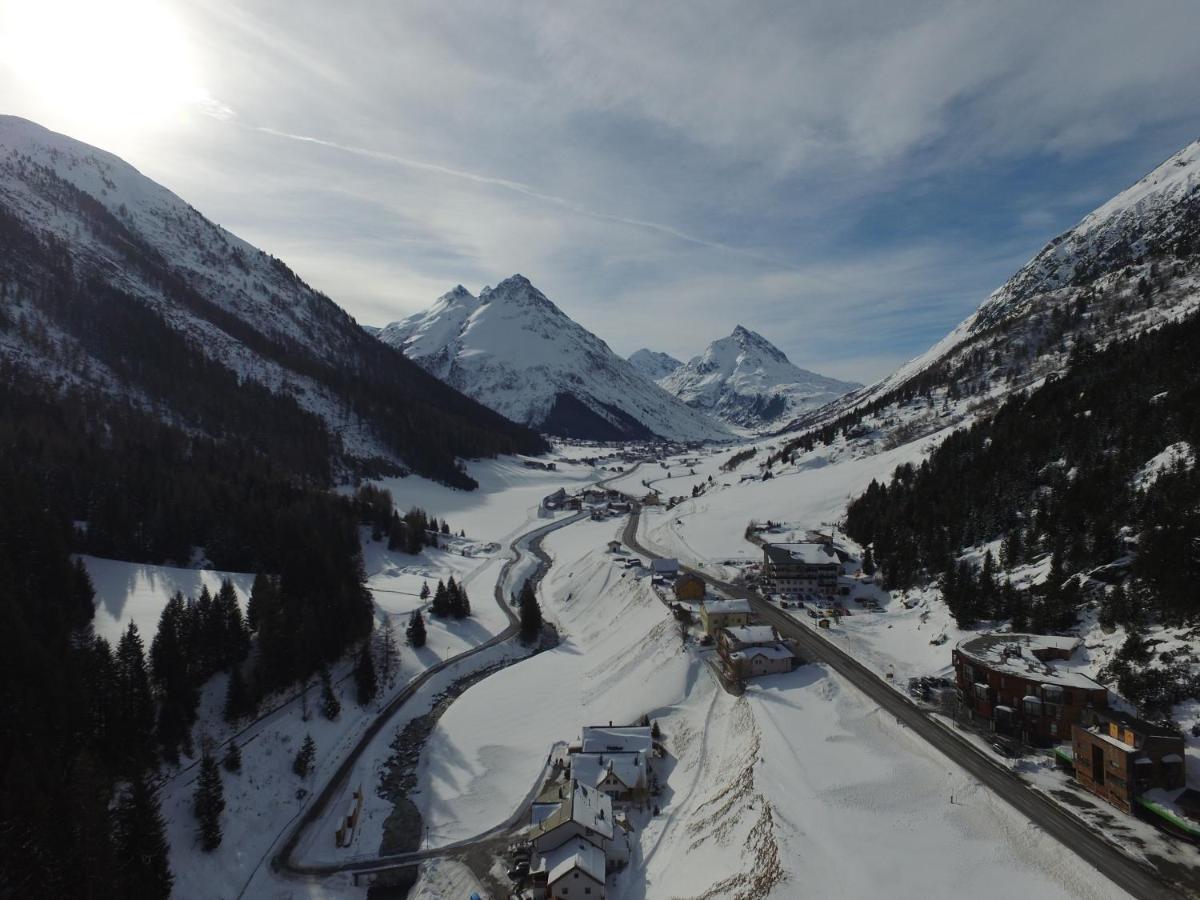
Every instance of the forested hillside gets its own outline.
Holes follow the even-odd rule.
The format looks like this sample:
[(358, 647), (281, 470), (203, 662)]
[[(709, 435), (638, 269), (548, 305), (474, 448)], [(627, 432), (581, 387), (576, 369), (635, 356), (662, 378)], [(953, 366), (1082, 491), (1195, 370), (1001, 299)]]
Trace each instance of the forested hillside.
[[(1062, 630), (1075, 623), (1078, 604), (1087, 597), (1101, 600), (1101, 622), (1137, 626), (1153, 621), (1175, 625), (1200, 621), (1200, 473), (1195, 464), (1195, 449), (1200, 443), (1200, 368), (1192, 362), (1200, 333), (1200, 319), (1194, 318), (1097, 351), (1077, 346), (1067, 370), (1030, 393), (1011, 397), (993, 416), (950, 435), (922, 464), (900, 466), (886, 485), (875, 482), (849, 506), (845, 528), (854, 539), (870, 546), (890, 588), (906, 589), (935, 578), (960, 626), (982, 619), (1011, 619), (1015, 629)], [(1016, 591), (1002, 572), (1048, 557), (1050, 569), (1044, 582), (1031, 591)], [(958, 558), (965, 550), (1000, 540), (999, 555), (986, 554), (980, 567)]]

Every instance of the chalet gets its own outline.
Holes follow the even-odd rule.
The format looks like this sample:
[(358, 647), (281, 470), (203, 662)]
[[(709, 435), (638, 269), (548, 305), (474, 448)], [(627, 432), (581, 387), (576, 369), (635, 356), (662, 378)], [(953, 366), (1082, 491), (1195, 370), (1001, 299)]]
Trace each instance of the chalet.
[(720, 629), (724, 628), (749, 625), (751, 616), (751, 608), (749, 602), (743, 599), (735, 600), (709, 600), (701, 604), (700, 613), (701, 624), (705, 634), (714, 637)]
[(1073, 757), (1076, 778), (1083, 787), (1127, 813), (1131, 813), (1138, 796), (1152, 789), (1174, 790), (1185, 786), (1184, 756), (1184, 737), (1179, 731), (1112, 710), (1094, 710), (1086, 720), (1072, 724)]
[(651, 491), (646, 494), (641, 501), (642, 505), (647, 506), (658, 506), (661, 502), (658, 492)]
[(768, 625), (726, 627), (719, 630), (716, 637), (717, 651), (727, 678), (743, 680), (757, 676), (791, 671), (795, 665), (795, 653), (787, 643), (781, 640), (774, 628)]
[(548, 872), (553, 866), (546, 865), (547, 858), (556, 850), (570, 843), (576, 846), (580, 840), (591, 844), (599, 849), (606, 860), (606, 868), (615, 868), (629, 861), (628, 830), (614, 817), (611, 797), (603, 791), (572, 779), (549, 788), (539, 797), (532, 810), (532, 842), (535, 853), (541, 857), (531, 868), (531, 872), (537, 870)]
[(674, 585), (675, 598), (681, 601), (698, 601), (704, 599), (706, 591), (705, 582), (700, 577), (690, 573), (684, 573), (677, 578)]
[(992, 731), (1039, 747), (1070, 740), (1074, 723), (1091, 720), (1091, 712), (1108, 707), (1107, 690), (1088, 676), (1057, 663), (1069, 661), (1082, 643), (1078, 638), (1014, 633), (990, 633), (965, 639), (958, 644), (952, 654), (956, 685), (963, 709), (972, 720), (983, 723)]
[(649, 795), (649, 752), (644, 750), (579, 753), (573, 754), (570, 759), (571, 778), (581, 784), (598, 789), (609, 796), (614, 806), (639, 804), (644, 805)]
[(621, 552), (623, 546), (621, 541), (617, 540), (611, 540), (607, 542), (607, 549), (609, 553), (616, 554)]
[(842, 562), (830, 543), (818, 542), (764, 544), (763, 549), (762, 584), (770, 592), (793, 596), (805, 593), (831, 595), (836, 591)]
[(534, 884), (543, 887), (545, 898), (581, 898), (596, 898), (602, 900), (606, 897), (606, 881), (607, 859), (603, 850), (590, 842), (582, 839), (573, 839), (538, 857), (530, 869), (530, 877)]

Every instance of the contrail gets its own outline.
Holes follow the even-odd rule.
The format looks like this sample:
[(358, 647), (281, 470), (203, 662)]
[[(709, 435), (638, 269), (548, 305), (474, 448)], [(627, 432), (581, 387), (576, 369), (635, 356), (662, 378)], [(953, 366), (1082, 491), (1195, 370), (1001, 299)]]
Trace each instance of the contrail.
[(776, 267), (799, 271), (808, 271), (792, 263), (752, 251), (693, 235), (671, 226), (651, 221), (625, 217), (589, 208), (569, 199), (542, 192), (522, 182), (479, 174), (371, 149), (348, 145), (310, 136), (286, 132), (263, 126), (254, 126), (253, 130), (284, 139), (317, 145), (368, 158), (387, 162), (408, 168), (501, 188), (588, 217), (652, 231), (671, 237), (677, 240), (745, 258)]

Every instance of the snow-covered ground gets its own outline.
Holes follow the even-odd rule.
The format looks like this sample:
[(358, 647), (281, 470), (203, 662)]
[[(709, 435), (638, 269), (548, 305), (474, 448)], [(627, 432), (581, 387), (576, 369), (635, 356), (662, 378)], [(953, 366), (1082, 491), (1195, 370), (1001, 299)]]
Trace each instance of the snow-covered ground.
[(708, 896), (736, 897), (865, 896), (1010, 898), (1015, 896), (1100, 898), (1124, 896), (1090, 868), (955, 767), (834, 674), (810, 664), (794, 672), (757, 680), (740, 699), (727, 695), (706, 678), (661, 724), (677, 763), (670, 776), (666, 811), (640, 834), (640, 859), (634, 858), (646, 879), (628, 878), (621, 897)]
[(661, 815), (642, 822), (630, 867), (610, 880), (610, 896), (624, 898), (679, 896), (866, 896), (886, 889), (901, 896), (944, 896), (961, 891), (982, 897), (1119, 897), (1087, 867), (900, 727), (836, 676), (815, 665), (755, 683), (741, 699), (724, 694), (695, 654), (684, 650), (670, 617), (645, 584), (615, 564), (602, 546), (615, 532), (614, 522), (572, 525), (545, 541), (556, 565), (543, 585), (542, 602), (565, 636), (563, 646), (506, 669), (471, 688), (443, 715), (422, 757), (420, 805), (435, 845), (469, 837), (511, 817), (535, 785), (553, 743), (575, 737), (581, 724), (633, 720), (648, 712), (663, 728), (671, 758), (663, 762), (667, 786)]
[(93, 624), (97, 636), (105, 638), (114, 646), (131, 621), (135, 623), (147, 647), (157, 630), (160, 614), (168, 599), (178, 590), (186, 597), (196, 598), (205, 586), (214, 596), (227, 577), (232, 583), (244, 610), (254, 578), (253, 574), (138, 564), (83, 555), (82, 560), (91, 578), (95, 592), (96, 609)]
[(695, 674), (679, 651), (680, 641), (668, 612), (652, 592), (647, 579), (619, 567), (603, 545), (617, 533), (621, 523), (584, 521), (550, 535), (543, 545), (555, 563), (540, 589), (545, 615), (557, 625), (563, 642), (557, 647), (500, 672), (471, 688), (441, 718), (423, 754), (419, 774), (423, 790), (418, 801), (433, 847), (479, 834), (511, 817), (532, 790), (555, 743), (577, 737), (580, 726), (611, 721), (626, 723), (677, 701)]
[[(468, 536), (447, 540), (443, 549), (426, 549), (416, 556), (391, 552), (364, 532), (364, 561), (379, 623), (390, 615), (401, 643), (399, 669), (393, 683), (365, 710), (356, 705), (348, 662), (333, 667), (333, 681), (343, 709), (336, 720), (328, 721), (319, 714), (320, 690), (316, 685), (308, 693), (309, 716), (299, 695), (273, 697), (262, 706), (263, 720), (241, 726), (236, 739), (243, 755), (240, 774), (223, 772), (226, 809), (221, 821), (225, 840), (212, 855), (199, 851), (191, 805), (197, 771), (194, 757), (184, 757), (180, 769), (168, 771), (160, 793), (171, 845), (176, 897), (198, 898), (277, 896), (281, 888), (264, 863), (310, 793), (334, 770), (379, 709), (411, 679), (438, 662), (484, 642), (507, 627), (508, 621), (494, 601), (494, 587), (508, 553), (507, 544), (515, 536), (555, 521), (538, 516), (539, 499), (563, 486), (573, 489), (596, 480), (590, 465), (562, 462), (556, 472), (526, 467), (518, 457), (468, 463), (468, 469), (481, 485), (476, 492), (463, 492), (416, 477), (385, 480), (400, 509), (418, 505)], [(224, 577), (230, 577), (244, 605), (253, 581), (253, 574), (151, 566), (84, 556), (97, 595), (96, 632), (115, 643), (130, 621), (136, 622), (148, 648), (164, 604), (176, 590), (194, 598), (204, 585), (215, 593)], [(451, 576), (467, 586), (474, 615), (465, 621), (441, 621), (427, 616), (428, 644), (415, 651), (403, 644), (407, 616), (420, 605), (419, 588)], [(453, 667), (437, 675), (419, 701), (407, 704), (366, 755), (351, 784), (363, 783), (368, 800), (375, 798), (379, 767), (386, 760), (391, 736), (412, 718), (429, 710), (427, 699), (462, 673)], [(195, 740), (221, 744), (238, 731), (220, 716), (228, 677), (220, 674), (204, 688)], [(373, 855), (377, 850), (384, 812), (368, 802), (356, 842), (341, 855)], [(305, 734), (311, 734), (318, 747), (314, 774), (301, 781), (290, 768)], [(331, 828), (312, 828), (302, 849), (318, 861), (339, 857), (332, 852)], [(363, 896), (338, 877), (321, 886), (342, 896)], [(485, 665), (505, 652), (499, 648), (472, 663)]]

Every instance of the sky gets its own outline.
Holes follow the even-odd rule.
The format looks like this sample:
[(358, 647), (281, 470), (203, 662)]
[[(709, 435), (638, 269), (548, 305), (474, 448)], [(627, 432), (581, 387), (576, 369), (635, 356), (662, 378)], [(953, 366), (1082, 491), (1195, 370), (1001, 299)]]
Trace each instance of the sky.
[(0, 0), (0, 108), (114, 152), (227, 228), (284, 261), (364, 323), (380, 325), (418, 311), (459, 282), (475, 292), (518, 271), (623, 356), (643, 346), (687, 359), (740, 323), (762, 333), (804, 368), (863, 383), (879, 379), (947, 333), (1046, 242), (1200, 135), (1200, 4), (1189, 2), (801, 2), (365, 2), (188, 0)]

